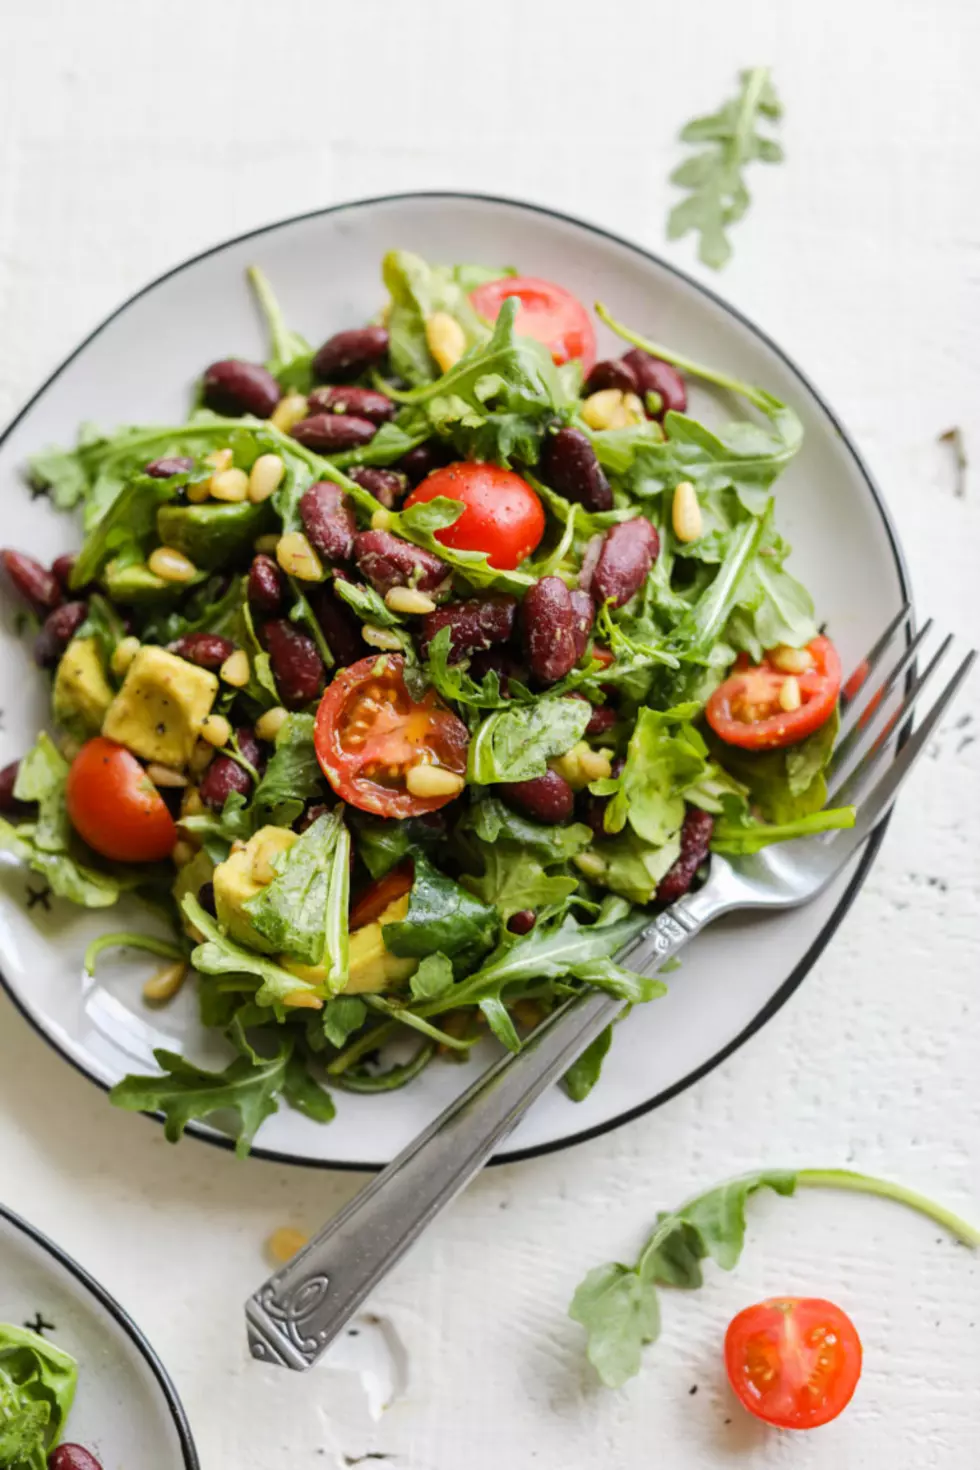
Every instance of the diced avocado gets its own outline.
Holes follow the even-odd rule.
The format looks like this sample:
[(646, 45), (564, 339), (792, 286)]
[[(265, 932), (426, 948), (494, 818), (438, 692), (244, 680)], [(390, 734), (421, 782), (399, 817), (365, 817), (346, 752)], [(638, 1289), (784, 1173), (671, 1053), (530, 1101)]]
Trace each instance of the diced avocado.
[(180, 551), (199, 568), (210, 569), (223, 565), (251, 549), (255, 539), (274, 526), (274, 513), (269, 502), (254, 503), (245, 501), (238, 503), (215, 503), (185, 506), (170, 504), (161, 506), (157, 514), (157, 530), (162, 544)]
[(194, 942), (202, 943), (203, 937), (182, 913), (180, 906), (183, 898), (189, 894), (197, 897), (201, 887), (213, 879), (214, 864), (203, 848), (195, 854), (191, 861), (178, 869), (172, 888), (173, 897), (181, 916), (184, 930)]
[(173, 596), (185, 589), (187, 584), (170, 583), (152, 573), (144, 563), (122, 565), (116, 561), (111, 561), (105, 567), (102, 576), (102, 583), (110, 600), (115, 603), (128, 604), (159, 600), (167, 596)]
[[(403, 921), (407, 917), (410, 895), (406, 894), (389, 904), (377, 920), (351, 933), (349, 944), (349, 977), (343, 993), (383, 992), (403, 985), (418, 967), (418, 958), (396, 956), (385, 947), (382, 932), (383, 924)], [(279, 962), (292, 973), (315, 985), (322, 985), (327, 977), (325, 967), (304, 965), (280, 954)]]
[(271, 826), (262, 827), (242, 848), (234, 852), (214, 869), (213, 877), (216, 911), (219, 924), (235, 940), (261, 952), (271, 953), (274, 949), (254, 928), (243, 907), (246, 902), (258, 895), (270, 880), (272, 858), (278, 853), (288, 850), (297, 839), (296, 834), (287, 829)]
[(104, 735), (119, 742), (144, 759), (180, 769), (190, 761), (204, 718), (209, 714), (219, 686), (215, 675), (159, 647), (143, 645), (128, 668), (122, 687), (106, 711), (102, 729)]
[(53, 689), (53, 710), (56, 721), (71, 734), (86, 740), (100, 732), (106, 712), (113, 700), (113, 692), (108, 682), (102, 663), (98, 640), (94, 638), (76, 638), (69, 645), (57, 666)]

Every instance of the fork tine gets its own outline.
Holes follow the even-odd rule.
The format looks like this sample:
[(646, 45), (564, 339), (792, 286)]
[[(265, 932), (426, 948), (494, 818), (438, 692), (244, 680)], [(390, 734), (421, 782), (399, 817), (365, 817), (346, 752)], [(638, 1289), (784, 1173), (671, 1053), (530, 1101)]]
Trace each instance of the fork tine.
[(876, 668), (884, 665), (887, 646), (882, 646), (882, 639), (876, 647), (879, 651), (875, 659), (875, 665), (870, 667), (860, 686), (847, 701), (841, 700), (841, 726), (838, 738), (838, 746), (850, 736), (873, 699), (879, 702), (884, 698), (911, 663), (916, 650), (933, 627), (933, 619), (928, 619), (901, 651), (898, 662), (875, 688), (872, 677)]
[(843, 692), (840, 702), (842, 714), (848, 711), (862, 690), (866, 690), (870, 678), (876, 671), (895, 634), (910, 616), (911, 606), (907, 601), (888, 625), (845, 684), (845, 688), (864, 665), (865, 671), (860, 683), (850, 696)]
[(976, 659), (976, 650), (970, 650), (938, 696), (929, 711), (893, 760), (885, 773), (861, 801), (861, 792), (890, 747), (885, 738), (869, 752), (838, 794), (836, 801), (842, 805), (860, 801), (855, 828), (844, 835), (850, 838), (849, 846), (861, 842), (888, 811), (903, 781), (922, 752)]
[[(911, 641), (894, 667), (875, 691), (869, 691), (869, 697), (860, 709), (852, 705), (848, 717), (842, 723), (842, 729), (830, 763), (831, 779), (838, 779), (851, 762), (855, 751), (867, 744), (869, 735), (880, 724), (887, 709), (887, 698), (913, 663), (920, 646), (934, 626), (930, 618)], [(905, 699), (916, 697), (920, 688), (952, 642), (949, 635)], [(903, 704), (898, 713), (905, 712)]]

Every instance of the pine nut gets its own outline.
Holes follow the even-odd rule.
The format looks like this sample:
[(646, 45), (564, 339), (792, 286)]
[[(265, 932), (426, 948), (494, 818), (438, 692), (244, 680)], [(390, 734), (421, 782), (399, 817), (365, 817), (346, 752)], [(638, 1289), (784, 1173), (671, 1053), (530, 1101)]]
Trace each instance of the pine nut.
[(215, 754), (215, 748), (200, 738), (196, 743), (189, 762), (189, 768), (193, 777), (199, 779), (207, 768)]
[(276, 551), (280, 537), (278, 533), (267, 533), (258, 537), (253, 544), (255, 552), (262, 554), (269, 554), (274, 555)]
[(230, 503), (241, 503), (247, 498), (249, 489), (249, 477), (241, 468), (230, 468), (212, 476), (209, 485), (211, 497), (217, 500)]
[(189, 972), (189, 966), (184, 961), (177, 961), (160, 968), (144, 985), (142, 993), (144, 1001), (159, 1004), (170, 1000), (177, 994), (183, 985)]
[(176, 842), (170, 854), (172, 861), (177, 868), (182, 868), (191, 862), (196, 855), (197, 850), (192, 842), (184, 837)]
[(137, 637), (130, 635), (122, 639), (113, 651), (110, 661), (112, 672), (121, 677), (125, 674), (140, 648), (140, 641)]
[[(184, 792), (180, 809), (180, 818), (201, 815), (206, 811), (197, 786), (188, 785)], [(209, 758), (213, 755), (213, 750), (208, 746)]]
[(275, 861), (283, 851), (281, 844), (275, 840), (267, 840), (256, 847), (251, 857), (250, 866), (251, 876), (256, 883), (263, 885), (271, 884), (279, 876)]
[(384, 651), (402, 651), (403, 647), (402, 641), (396, 633), (369, 623), (364, 623), (361, 628), (362, 637), (369, 645)]
[(288, 717), (288, 713), (283, 707), (274, 707), (261, 715), (255, 725), (255, 732), (259, 739), (268, 742), (274, 742)]
[(248, 684), (251, 672), (248, 657), (244, 650), (237, 650), (225, 660), (219, 671), (220, 678), (226, 683), (238, 688), (243, 688)]
[(694, 542), (701, 535), (703, 522), (701, 510), (694, 485), (689, 481), (682, 481), (675, 488), (672, 504), (672, 526), (677, 539), (684, 543)]
[(808, 648), (797, 649), (784, 645), (780, 645), (769, 652), (768, 656), (771, 663), (783, 673), (797, 675), (804, 673), (813, 666), (813, 660)]
[(397, 586), (390, 589), (385, 596), (385, 604), (392, 612), (407, 614), (426, 614), (435, 610), (436, 604), (431, 597), (413, 588)]
[(148, 558), (147, 565), (150, 572), (162, 580), (174, 583), (182, 583), (190, 580), (197, 574), (197, 568), (184, 554), (174, 548), (162, 546), (155, 549)]
[(282, 481), (286, 466), (278, 455), (270, 453), (258, 457), (254, 463), (248, 478), (248, 498), (253, 503), (261, 503), (270, 497)]
[(201, 724), (200, 733), (204, 741), (214, 748), (220, 748), (226, 745), (231, 738), (232, 728), (227, 718), (221, 715), (212, 714), (205, 717)]
[(372, 530), (384, 530), (388, 529), (391, 523), (391, 513), (386, 509), (382, 507), (377, 510), (372, 514), (371, 523)]
[(309, 1238), (303, 1231), (287, 1226), (276, 1229), (269, 1237), (266, 1243), (266, 1248), (269, 1256), (275, 1263), (284, 1264), (294, 1257), (309, 1242)]
[(230, 446), (210, 452), (204, 456), (204, 463), (211, 467), (215, 472), (219, 473), (232, 467), (234, 458), (233, 451)]
[(795, 676), (789, 676), (782, 683), (779, 694), (779, 702), (781, 709), (789, 713), (797, 710), (802, 706), (801, 693), (798, 681)]
[(319, 557), (306, 536), (300, 532), (289, 532), (280, 537), (276, 550), (276, 558), (283, 571), (301, 581), (316, 582), (323, 579), (323, 567)]
[(307, 415), (307, 401), (304, 396), (297, 394), (291, 394), (282, 398), (271, 416), (270, 422), (283, 433), (288, 433), (293, 426)]
[(462, 357), (466, 350), (466, 338), (463, 329), (454, 317), (444, 312), (437, 312), (427, 319), (425, 326), (426, 341), (430, 351), (442, 373), (447, 373)]
[(628, 427), (644, 421), (645, 417), (641, 400), (633, 393), (624, 393), (621, 389), (611, 388), (598, 391), (585, 399), (582, 409), (582, 415), (586, 423), (596, 431)]
[(464, 777), (444, 768), (424, 763), (420, 763), (409, 767), (405, 774), (405, 784), (410, 794), (423, 799), (446, 796), (456, 796), (466, 787)]
[(311, 991), (302, 989), (298, 989), (287, 994), (283, 998), (283, 1004), (293, 1008), (322, 1009), (323, 1005), (323, 1000)]
[(146, 766), (146, 773), (151, 782), (159, 788), (170, 788), (179, 789), (188, 785), (188, 777), (181, 772), (160, 763), (152, 762)]
[(202, 504), (210, 498), (211, 490), (211, 479), (209, 478), (188, 484), (185, 489), (185, 493), (189, 502), (195, 504)]

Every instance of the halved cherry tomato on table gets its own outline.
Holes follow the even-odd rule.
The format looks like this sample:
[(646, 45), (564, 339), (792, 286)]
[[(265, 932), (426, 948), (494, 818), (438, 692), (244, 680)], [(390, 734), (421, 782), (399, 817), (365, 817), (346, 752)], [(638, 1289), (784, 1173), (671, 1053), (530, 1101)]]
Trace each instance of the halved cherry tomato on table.
[(572, 358), (581, 358), (584, 376), (588, 376), (596, 361), (596, 342), (594, 329), (588, 313), (580, 301), (564, 288), (546, 280), (528, 277), (510, 277), (486, 283), (470, 293), (470, 300), (477, 312), (494, 322), (506, 297), (516, 296), (520, 303), (515, 322), (515, 333), (532, 337), (548, 347), (556, 364), (561, 364)]
[(389, 906), (411, 890), (414, 879), (414, 865), (410, 858), (397, 865), (381, 878), (372, 881), (359, 893), (350, 910), (349, 927), (352, 932), (374, 922)]
[(471, 550), (485, 552), (491, 566), (498, 569), (514, 569), (540, 545), (545, 529), (545, 514), (539, 497), (521, 477), (511, 471), (493, 465), (461, 461), (442, 468), (429, 475), (406, 499), (406, 507), (430, 501), (440, 496), (461, 502), (465, 508), (454, 524), (435, 532), (436, 539), (445, 546), (458, 550)]
[(725, 1366), (732, 1387), (743, 1406), (756, 1416), (777, 1427), (802, 1430), (826, 1424), (842, 1412), (855, 1391), (862, 1369), (862, 1347), (855, 1325), (842, 1309), (821, 1298), (772, 1298), (743, 1310), (730, 1322), (725, 1339)]
[[(779, 748), (800, 742), (825, 723), (835, 709), (841, 684), (841, 663), (835, 647), (826, 637), (818, 636), (807, 645), (812, 667), (799, 675), (790, 675), (776, 667), (767, 653), (761, 665), (751, 666), (743, 656), (736, 663), (733, 671), (708, 699), (705, 712), (709, 725), (720, 738), (730, 744), (752, 750)], [(787, 711), (781, 705), (780, 696), (788, 678), (796, 678), (801, 702), (797, 708)]]
[(469, 735), (466, 727), (430, 687), (416, 703), (409, 694), (403, 677), (404, 659), (398, 655), (367, 656), (338, 673), (323, 695), (316, 718), (315, 749), (321, 767), (334, 792), (352, 806), (384, 817), (407, 818), (435, 811), (455, 798), (461, 787), (445, 794), (430, 796), (412, 794), (406, 779), (411, 767), (434, 766), (461, 778), (465, 775)]
[(66, 803), (69, 819), (76, 832), (96, 851), (107, 858), (122, 862), (150, 862), (167, 858), (177, 841), (177, 829), (165, 802), (136, 757), (122, 745), (100, 736), (86, 742), (71, 764), (66, 785)]

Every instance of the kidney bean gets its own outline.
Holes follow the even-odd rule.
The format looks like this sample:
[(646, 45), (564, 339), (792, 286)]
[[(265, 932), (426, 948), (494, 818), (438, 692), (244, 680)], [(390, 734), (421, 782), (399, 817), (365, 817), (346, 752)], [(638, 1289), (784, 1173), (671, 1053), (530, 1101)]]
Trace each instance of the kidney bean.
[(352, 466), (346, 472), (350, 478), (374, 496), (386, 509), (394, 509), (408, 489), (408, 477), (396, 471), (374, 466)]
[(395, 417), (396, 409), (394, 402), (383, 393), (367, 388), (355, 386), (315, 388), (308, 396), (308, 405), (311, 412), (319, 413), (324, 412), (339, 415), (349, 415), (370, 421), (379, 426)]
[(610, 528), (605, 537), (592, 579), (591, 589), (595, 601), (600, 605), (610, 600), (615, 608), (624, 605), (641, 587), (659, 553), (660, 545), (658, 533), (651, 523), (642, 516), (629, 521), (620, 523)]
[(308, 539), (317, 551), (328, 561), (347, 561), (352, 554), (356, 527), (354, 512), (342, 490), (336, 485), (323, 481), (310, 486), (300, 500), (299, 510)]
[(648, 392), (654, 392), (660, 395), (663, 405), (659, 413), (651, 416), (661, 419), (667, 411), (685, 412), (687, 405), (686, 386), (683, 377), (673, 366), (639, 349), (634, 349), (624, 355), (623, 361), (634, 372), (638, 385), (637, 391), (643, 399)]
[(530, 932), (536, 922), (535, 910), (527, 909), (512, 914), (507, 923), (508, 931), (518, 935), (524, 935)]
[(20, 760), (15, 760), (0, 770), (0, 813), (11, 813), (26, 809), (27, 804), (19, 801), (14, 796), (14, 788), (19, 770)]
[(688, 805), (681, 831), (681, 851), (674, 863), (661, 880), (656, 893), (657, 902), (672, 903), (690, 890), (698, 869), (708, 857), (715, 819), (711, 814)]
[(271, 373), (261, 365), (228, 358), (214, 363), (206, 369), (202, 379), (204, 399), (208, 407), (220, 414), (234, 416), (249, 414), (265, 419), (271, 416), (281, 396), (279, 385)]
[(544, 776), (520, 782), (502, 783), (498, 788), (502, 797), (508, 805), (525, 812), (536, 820), (551, 825), (559, 824), (570, 820), (574, 810), (574, 794), (570, 784), (557, 772), (549, 769)]
[(34, 650), (35, 661), (42, 667), (54, 667), (87, 616), (87, 604), (82, 601), (72, 601), (61, 605), (48, 614), (36, 638)]
[[(229, 755), (219, 754), (210, 762), (200, 783), (199, 792), (202, 802), (213, 809), (220, 811), (231, 792), (238, 792), (247, 798), (252, 790), (253, 780), (249, 773)], [(234, 731), (240, 754), (258, 771), (262, 758), (261, 747), (251, 727), (241, 727)]]
[(197, 896), (198, 901), (203, 909), (212, 917), (216, 917), (216, 905), (214, 885), (213, 882), (206, 882), (199, 888)]
[(252, 727), (244, 726), (236, 729), (235, 734), (240, 754), (255, 768), (259, 769), (263, 762), (263, 752), (261, 744)]
[(452, 452), (437, 441), (428, 440), (407, 451), (396, 463), (396, 468), (406, 474), (410, 483), (413, 487), (418, 484), (437, 468), (453, 462)]
[(324, 585), (307, 591), (308, 601), (338, 666), (345, 667), (364, 657), (368, 650), (360, 631), (361, 625), (351, 608), (340, 600), (329, 586)]
[(410, 586), (422, 591), (432, 591), (448, 577), (448, 567), (439, 557), (388, 532), (371, 530), (358, 533), (354, 541), (354, 557), (360, 571), (382, 596), (396, 586)]
[(316, 699), (323, 689), (325, 669), (313, 639), (287, 620), (277, 619), (266, 623), (264, 635), (270, 658), (272, 672), (284, 706), (288, 709), (299, 709)]
[(386, 328), (376, 325), (342, 331), (333, 335), (320, 347), (313, 360), (313, 369), (317, 378), (323, 381), (348, 382), (382, 361), (388, 350), (388, 333)]
[(184, 635), (170, 645), (170, 651), (196, 665), (213, 672), (217, 672), (228, 657), (235, 652), (235, 644), (230, 640), (220, 635), (204, 632), (193, 632)]
[(597, 362), (585, 382), (584, 390), (587, 395), (603, 390), (616, 389), (626, 393), (638, 394), (639, 388), (637, 375), (629, 363), (621, 359), (611, 359)]
[(575, 629), (575, 613), (569, 591), (562, 579), (556, 576), (549, 576), (540, 580), (526, 593), (522, 607), (522, 624), (524, 647), (532, 673), (542, 683), (554, 683), (568, 673), (577, 660)]
[(70, 585), (71, 574), (77, 559), (77, 553), (64, 553), (53, 560), (51, 570), (63, 591), (67, 593), (71, 590)]
[[(591, 828), (597, 840), (602, 840), (616, 834), (607, 833), (604, 824), (605, 813), (612, 796), (596, 796), (586, 791), (580, 795), (580, 807), (583, 819)], [(613, 761), (611, 775), (618, 778), (625, 767), (625, 758), (619, 757)]]
[(273, 558), (265, 554), (259, 554), (253, 559), (248, 576), (247, 592), (249, 603), (256, 611), (267, 614), (274, 614), (280, 610), (284, 589), (284, 584), (282, 572)]
[(593, 737), (603, 735), (618, 722), (618, 712), (608, 705), (594, 707), (588, 724), (584, 733), (586, 737)]
[(489, 648), (493, 644), (506, 642), (512, 634), (515, 622), (517, 604), (515, 598), (503, 595), (476, 598), (460, 601), (438, 608), (424, 617), (419, 644), (424, 657), (434, 637), (444, 627), (450, 628), (450, 661), (455, 662), (470, 653)]
[(62, 597), (57, 577), (34, 558), (13, 550), (0, 551), (0, 561), (13, 587), (36, 614), (42, 617), (60, 604)]
[(47, 1461), (48, 1470), (102, 1470), (100, 1462), (87, 1450), (76, 1444), (62, 1443), (51, 1452)]
[(546, 436), (539, 466), (542, 481), (568, 499), (581, 504), (591, 512), (607, 511), (612, 507), (612, 492), (588, 436), (578, 428), (564, 427), (553, 435)]
[(595, 618), (595, 608), (592, 598), (587, 591), (578, 588), (570, 590), (570, 597), (574, 619), (573, 630), (576, 652), (576, 662), (581, 658), (585, 651)]
[(155, 478), (166, 479), (178, 474), (190, 472), (194, 467), (194, 459), (184, 456), (174, 456), (170, 457), (163, 457), (150, 462), (144, 468), (144, 473)]
[(302, 444), (318, 453), (328, 454), (362, 446), (370, 442), (377, 431), (377, 426), (367, 419), (332, 413), (320, 413), (305, 418), (293, 425), (290, 431), (291, 436)]

